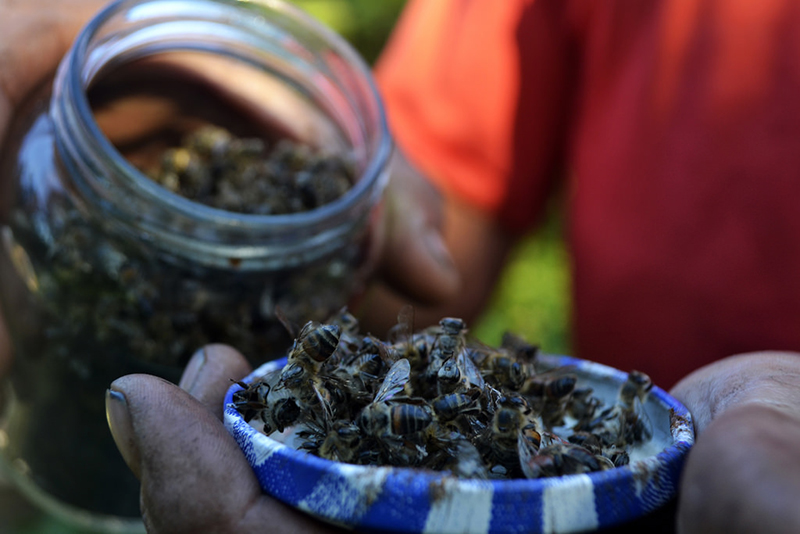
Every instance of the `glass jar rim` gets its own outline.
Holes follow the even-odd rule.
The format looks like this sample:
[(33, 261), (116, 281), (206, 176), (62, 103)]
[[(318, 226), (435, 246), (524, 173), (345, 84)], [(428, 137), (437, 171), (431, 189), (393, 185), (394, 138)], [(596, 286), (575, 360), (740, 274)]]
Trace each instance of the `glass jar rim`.
[[(278, 228), (285, 230), (314, 227), (344, 222), (346, 213), (364, 202), (371, 203), (370, 198), (380, 194), (388, 178), (385, 172), (393, 147), (385, 112), (378, 90), (367, 64), (345, 39), (297, 7), (281, 0), (200, 0), (204, 3), (235, 8), (250, 7), (254, 4), (289, 17), (301, 27), (310, 31), (345, 60), (346, 64), (358, 75), (375, 110), (377, 138), (376, 150), (352, 187), (339, 199), (309, 211), (289, 214), (273, 215), (248, 214), (222, 210), (187, 199), (160, 186), (138, 169), (121, 154), (101, 130), (93, 115), (86, 90), (93, 78), (85, 76), (91, 45), (102, 27), (115, 15), (127, 8), (140, 4), (181, 4), (173, 0), (115, 0), (96, 14), (82, 30), (62, 63), (57, 76), (62, 79), (65, 93), (53, 95), (56, 128), (65, 127), (68, 136), (76, 127), (86, 132), (91, 141), (87, 146), (94, 161), (108, 161), (128, 179), (126, 185), (149, 200), (155, 201), (192, 222), (215, 225), (243, 232), (271, 231)], [(64, 103), (57, 100), (69, 97), (76, 111), (72, 121), (64, 120), (62, 107)], [(262, 20), (267, 26), (270, 21)]]

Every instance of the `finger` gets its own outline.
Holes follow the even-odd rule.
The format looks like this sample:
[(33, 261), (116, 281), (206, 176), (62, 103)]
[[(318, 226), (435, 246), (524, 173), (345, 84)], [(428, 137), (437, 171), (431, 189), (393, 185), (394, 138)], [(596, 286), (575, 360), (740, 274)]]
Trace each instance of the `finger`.
[(678, 531), (685, 534), (702, 533), (798, 532), (800, 528), (800, 510), (795, 499), (800, 492), (800, 465), (797, 460), (797, 444), (800, 439), (800, 420), (772, 406), (758, 405), (739, 405), (730, 409), (710, 423), (704, 434), (697, 440), (688, 457), (681, 478), (677, 519)]
[(198, 400), (212, 413), (219, 419), (222, 419), (224, 396), (234, 380), (238, 380), (250, 373), (252, 369), (249, 363), (243, 355), (231, 347), (224, 345), (208, 345), (195, 353), (188, 364), (178, 385)]
[(81, 27), (105, 2), (101, 0), (62, 0), (58, 2), (40, 2), (16, 0), (0, 2), (0, 34), (3, 38), (0, 42), (0, 143), (3, 138), (14, 108), (38, 85), (51, 75)]
[[(399, 282), (392, 288), (382, 280), (374, 281), (364, 295), (353, 306), (367, 331), (384, 332), (396, 323), (397, 313), (404, 304), (413, 304), (415, 312), (415, 329), (435, 324), (444, 316), (459, 316), (471, 324), (485, 308), (512, 249), (516, 242), (516, 236), (509, 233), (489, 215), (470, 205), (449, 197), (444, 205), (445, 227), (445, 238), (449, 252), (454, 259), (458, 275), (444, 277), (452, 284), (447, 288), (443, 285), (439, 290), (446, 294), (455, 293), (439, 302), (425, 304), (424, 298), (414, 301), (407, 291), (398, 290)], [(391, 250), (403, 257), (403, 245), (394, 244), (386, 247)], [(390, 258), (386, 261), (391, 265), (402, 265), (400, 257), (396, 261)], [(404, 267), (400, 267), (397, 276), (402, 280)], [(414, 282), (409, 274), (406, 283)], [(409, 264), (408, 273), (412, 272)]]
[(323, 525), (287, 506), (262, 494), (254, 474), (237, 444), (220, 422), (195, 398), (169, 382), (149, 375), (128, 375), (113, 382), (106, 399), (107, 416), (112, 434), (124, 458), (142, 484), (141, 503), (144, 520), (149, 532), (174, 534), (204, 532), (229, 533), (254, 532), (313, 532), (328, 531)]
[(443, 224), (442, 201), (438, 192), (398, 153), (392, 158), (392, 175), (386, 196), (386, 236), (380, 266), (380, 274), (387, 284), (394, 289), (421, 303), (438, 303), (452, 297), (460, 286), (459, 275), (443, 237)]
[(797, 353), (769, 352), (747, 353), (728, 357), (698, 369), (683, 379), (671, 389), (670, 394), (684, 404), (692, 414), (696, 432), (700, 434), (717, 417), (732, 407), (748, 404), (757, 404), (768, 405), (784, 411), (800, 419), (800, 357)]

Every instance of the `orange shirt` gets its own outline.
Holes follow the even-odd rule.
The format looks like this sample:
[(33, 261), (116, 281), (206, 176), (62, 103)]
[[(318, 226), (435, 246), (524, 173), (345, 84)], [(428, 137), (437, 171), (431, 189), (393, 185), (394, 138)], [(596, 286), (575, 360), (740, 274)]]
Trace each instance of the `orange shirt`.
[(665, 389), (697, 367), (733, 353), (767, 349), (800, 349), (800, 3), (796, 0), (411, 0), (376, 71), (396, 139), (412, 160), (444, 187), (497, 218), (509, 232), (523, 232), (534, 226), (553, 187), (566, 185), (569, 241), (573, 258), (574, 319), (576, 355), (627, 370), (640, 368)]

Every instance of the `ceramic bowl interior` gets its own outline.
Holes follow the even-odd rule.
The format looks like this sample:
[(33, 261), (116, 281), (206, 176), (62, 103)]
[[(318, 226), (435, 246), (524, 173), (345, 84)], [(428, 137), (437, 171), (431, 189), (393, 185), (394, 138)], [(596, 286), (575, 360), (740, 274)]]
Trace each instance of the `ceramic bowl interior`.
[[(322, 459), (281, 442), (290, 432), (268, 437), (245, 422), (232, 405), (232, 395), (242, 387), (235, 385), (228, 391), (225, 401), (225, 425), (239, 444), (265, 492), (326, 522), (369, 532), (552, 533), (579, 532), (622, 524), (655, 510), (676, 494), (679, 476), (687, 453), (695, 439), (689, 410), (657, 386), (653, 388), (644, 405), (653, 425), (654, 438), (633, 448), (629, 465), (592, 473), (540, 479), (486, 480), (459, 479), (442, 473), (405, 468), (351, 465)], [(539, 355), (539, 361), (548, 367), (571, 366), (579, 378), (579, 386), (590, 386), (606, 406), (613, 403), (627, 374), (604, 365), (565, 356)], [(286, 358), (264, 364), (243, 381), (248, 383), (286, 365)]]

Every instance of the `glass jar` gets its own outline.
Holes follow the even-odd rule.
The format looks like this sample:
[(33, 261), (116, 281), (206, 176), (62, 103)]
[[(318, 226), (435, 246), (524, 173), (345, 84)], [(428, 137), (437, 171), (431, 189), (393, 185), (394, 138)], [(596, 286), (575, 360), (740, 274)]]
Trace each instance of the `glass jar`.
[[(358, 294), (374, 265), (381, 229), (379, 215), (391, 146), (383, 109), (368, 67), (342, 39), (298, 9), (278, 1), (192, 0), (123, 0), (109, 5), (87, 25), (63, 60), (47, 97), (33, 100), (19, 120), (2, 163), (3, 198), (0, 256), (0, 295), (14, 350), (14, 367), (6, 388), (11, 393), (3, 419), (0, 445), (6, 469), (22, 490), (44, 507), (77, 523), (121, 530), (139, 525), (138, 484), (116, 449), (105, 422), (104, 392), (112, 380), (127, 373), (146, 372), (176, 381), (192, 352), (211, 342), (231, 343), (256, 364), (279, 355), (290, 342), (281, 314), (293, 325), (328, 317)], [(215, 209), (168, 191), (143, 174), (134, 163), (162, 148), (167, 138), (210, 122), (272, 141), (287, 137), (322, 150), (348, 155), (357, 179), (343, 197), (310, 211), (284, 215), (248, 215)]]

